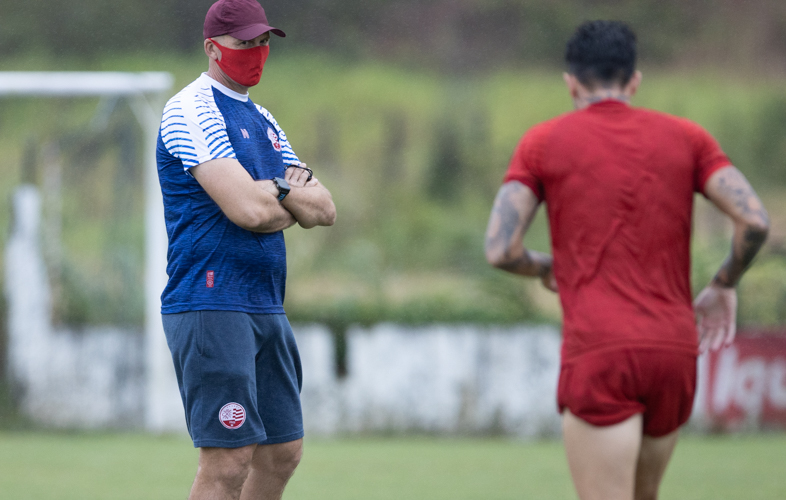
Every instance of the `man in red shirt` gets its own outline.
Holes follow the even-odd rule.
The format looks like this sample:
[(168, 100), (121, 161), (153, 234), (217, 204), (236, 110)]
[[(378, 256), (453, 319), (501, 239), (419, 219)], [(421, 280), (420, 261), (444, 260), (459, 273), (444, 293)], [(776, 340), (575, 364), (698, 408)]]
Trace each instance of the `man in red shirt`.
[[(698, 351), (730, 344), (735, 336), (736, 284), (764, 242), (769, 226), (767, 213), (752, 188), (706, 131), (688, 120), (628, 105), (641, 81), (641, 72), (635, 71), (636, 35), (620, 22), (595, 21), (582, 24), (567, 45), (568, 72), (563, 76), (577, 110), (534, 126), (519, 142), (494, 205), (486, 236), (486, 257), (493, 266), (518, 275), (539, 277), (547, 288), (559, 293), (564, 313), (562, 357), (558, 394), (567, 457), (576, 489), (581, 500), (656, 499), (660, 481), (677, 440), (677, 430), (690, 416), (696, 382), (696, 359)], [(694, 191), (703, 194), (734, 221), (732, 252), (710, 284), (700, 293), (692, 307), (690, 280), (690, 235)], [(554, 257), (525, 249), (522, 240), (541, 201), (547, 205)]]

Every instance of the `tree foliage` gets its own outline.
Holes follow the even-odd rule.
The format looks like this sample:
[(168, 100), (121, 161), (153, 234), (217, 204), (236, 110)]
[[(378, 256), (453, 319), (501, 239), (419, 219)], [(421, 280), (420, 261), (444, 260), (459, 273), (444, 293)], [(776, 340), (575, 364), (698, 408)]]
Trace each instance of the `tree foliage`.
[[(507, 0), (301, 0), (297, 2), (263, 0), (272, 24), (289, 32), (286, 46), (324, 50), (350, 58), (379, 58), (462, 73), (507, 64), (560, 62), (565, 41), (580, 21), (596, 18), (613, 18), (629, 22), (639, 34), (642, 58), (650, 62), (706, 63), (750, 66), (751, 62), (769, 68), (783, 66), (786, 59), (786, 3), (781, 0), (760, 0), (754, 3), (735, 0)], [(30, 0), (23, 2), (0, 0), (0, 47), (5, 54), (33, 51), (91, 57), (108, 52), (152, 51), (167, 52), (191, 52), (199, 49), (204, 14), (213, 0)]]

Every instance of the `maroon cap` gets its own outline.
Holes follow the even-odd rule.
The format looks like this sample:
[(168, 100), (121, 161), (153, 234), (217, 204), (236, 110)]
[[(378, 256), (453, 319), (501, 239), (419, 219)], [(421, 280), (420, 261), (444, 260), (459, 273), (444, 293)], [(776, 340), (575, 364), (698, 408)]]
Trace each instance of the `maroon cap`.
[(264, 10), (256, 0), (219, 0), (210, 7), (206, 15), (203, 32), (205, 39), (227, 34), (241, 40), (251, 40), (269, 31), (281, 37), (287, 36), (282, 30), (269, 26)]

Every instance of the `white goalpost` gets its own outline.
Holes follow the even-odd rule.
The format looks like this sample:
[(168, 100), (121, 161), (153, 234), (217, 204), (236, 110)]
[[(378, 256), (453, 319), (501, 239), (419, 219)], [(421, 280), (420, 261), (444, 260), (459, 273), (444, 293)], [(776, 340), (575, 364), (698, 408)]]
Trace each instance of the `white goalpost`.
[(185, 429), (182, 406), (160, 316), (160, 295), (166, 284), (166, 266), (167, 236), (165, 231), (163, 202), (158, 180), (155, 153), (161, 112), (167, 92), (171, 90), (174, 80), (171, 74), (163, 72), (0, 72), (0, 97), (24, 96), (37, 97), (82, 97), (127, 98), (144, 135), (145, 231), (145, 379), (144, 424), (146, 429), (157, 432)]

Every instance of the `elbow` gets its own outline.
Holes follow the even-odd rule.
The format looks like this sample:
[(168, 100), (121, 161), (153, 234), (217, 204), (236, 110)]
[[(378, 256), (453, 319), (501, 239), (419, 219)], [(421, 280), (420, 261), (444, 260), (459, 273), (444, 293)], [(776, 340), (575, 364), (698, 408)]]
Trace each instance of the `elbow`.
[(761, 212), (752, 217), (744, 222), (744, 234), (746, 238), (752, 241), (756, 241), (763, 243), (766, 239), (769, 233), (770, 227), (770, 222), (768, 214), (765, 212)]
[(238, 226), (245, 230), (257, 232), (262, 228), (268, 227), (272, 222), (271, 217), (268, 211), (250, 208), (244, 211), (227, 217)]
[(766, 236), (768, 234), (770, 227), (770, 219), (769, 214), (765, 208), (762, 205), (759, 210), (754, 213), (754, 220), (751, 221), (754, 228)]
[(747, 220), (739, 224), (735, 229), (733, 248), (749, 261), (760, 251), (766, 240), (770, 229), (769, 221), (765, 218), (760, 218), (757, 220)]
[(337, 213), (335, 205), (331, 203), (330, 207), (325, 214), (324, 221), (324, 226), (332, 226), (335, 224)]
[(504, 271), (527, 276), (535, 276), (537, 271), (531, 256), (527, 250), (522, 246), (515, 245), (511, 247), (503, 246), (487, 245), (485, 251), (485, 256), (487, 261), (491, 266)]
[(319, 225), (316, 220), (298, 220), (298, 224), (301, 228), (306, 229), (310, 229), (315, 227)]
[(309, 227), (313, 227), (318, 225), (328, 227), (334, 225), (336, 220), (336, 209), (334, 204), (330, 203), (320, 215), (320, 217)]
[(316, 217), (311, 217), (306, 219), (298, 220), (298, 224), (305, 229), (310, 229), (319, 226), (325, 227), (334, 225), (336, 218), (336, 211), (334, 206), (330, 206), (333, 208), (328, 209), (321, 213)]
[(761, 220), (754, 224), (750, 226), (751, 229), (762, 235), (765, 240), (769, 233), (770, 227), (770, 222), (769, 218), (766, 214)]
[(494, 248), (487, 245), (485, 249), (485, 254), (486, 260), (490, 265), (496, 268), (504, 268), (507, 261), (506, 257), (505, 252), (498, 248)]
[(764, 244), (769, 233), (770, 226), (768, 221), (760, 221), (753, 224), (747, 224), (744, 234), (747, 241), (757, 244), (759, 247)]

